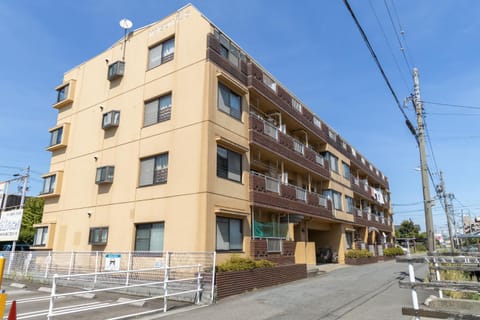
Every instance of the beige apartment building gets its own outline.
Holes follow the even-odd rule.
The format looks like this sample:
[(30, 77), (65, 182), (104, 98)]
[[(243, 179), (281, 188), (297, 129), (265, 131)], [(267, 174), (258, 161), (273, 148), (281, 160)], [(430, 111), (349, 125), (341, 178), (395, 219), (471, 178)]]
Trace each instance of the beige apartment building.
[(51, 153), (50, 171), (43, 176), (44, 186), (40, 196), (46, 200), (42, 223), (37, 225), (33, 248), (39, 250), (72, 251), (156, 251), (217, 252), (220, 261), (234, 253), (257, 258), (266, 258), (280, 262), (315, 263), (325, 262), (335, 255), (342, 264), (347, 248), (379, 248), (392, 241), (393, 226), (388, 181), (383, 174), (220, 30), (189, 4), (168, 17), (132, 32), (105, 51), (65, 73), (63, 81), (57, 88), (57, 100), (53, 107), (58, 110), (57, 123), (49, 129), (50, 143), (46, 150)]

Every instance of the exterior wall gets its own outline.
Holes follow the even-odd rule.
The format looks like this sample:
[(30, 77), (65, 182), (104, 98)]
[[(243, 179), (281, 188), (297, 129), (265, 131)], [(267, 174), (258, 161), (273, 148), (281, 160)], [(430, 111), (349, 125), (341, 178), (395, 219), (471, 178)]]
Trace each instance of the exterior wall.
[[(57, 123), (71, 123), (66, 149), (52, 152), (51, 171), (64, 170), (64, 175), (61, 197), (46, 198), (44, 223), (54, 223), (57, 229), (49, 235), (54, 238), (52, 249), (58, 250), (89, 250), (93, 248), (88, 243), (89, 227), (109, 226), (108, 242), (104, 250), (134, 250), (134, 224), (146, 222), (165, 222), (164, 249), (179, 251), (214, 251), (215, 219), (210, 210), (212, 199), (208, 192), (215, 185), (219, 184), (213, 193), (228, 195), (232, 198), (244, 198), (237, 207), (243, 212), (248, 212), (248, 195), (246, 187), (224, 183), (215, 176), (215, 162), (209, 162), (207, 157), (215, 159), (216, 148), (210, 120), (213, 106), (211, 91), (216, 90), (216, 86), (210, 87), (215, 81), (209, 79), (214, 72), (212, 65), (206, 62), (206, 38), (211, 29), (210, 24), (192, 7), (187, 6), (183, 10), (148, 27), (137, 30), (128, 38), (125, 57), (125, 74), (122, 79), (110, 82), (106, 78), (108, 64), (121, 59), (122, 41), (117, 42), (113, 47), (67, 73), (64, 82), (75, 78), (76, 85), (73, 105), (59, 109)], [(138, 188), (140, 158), (168, 152), (168, 182), (164, 184)], [(168, 92), (172, 92), (172, 111), (170, 120), (143, 128), (143, 114), (144, 102)], [(175, 51), (173, 60), (147, 71), (148, 47), (175, 35)], [(110, 185), (98, 185), (94, 184), (96, 168), (105, 165), (115, 165), (114, 182)], [(118, 128), (106, 130), (101, 129), (102, 114), (111, 110), (120, 110), (120, 124)], [(243, 125), (236, 129), (245, 135)], [(249, 183), (245, 176), (244, 183)]]
[[(217, 261), (222, 262), (233, 254), (258, 258), (255, 253), (263, 240), (251, 239), (252, 213), (259, 208), (280, 218), (288, 215), (301, 216), (303, 221), (288, 224), (286, 239), (296, 241), (295, 263), (315, 264), (318, 248), (329, 248), (339, 254), (339, 263), (344, 261), (346, 229), (363, 228), (362, 240), (368, 242), (368, 227), (374, 227), (383, 232), (393, 232), (393, 225), (369, 219), (369, 214), (346, 213), (346, 197), (370, 200), (370, 194), (342, 175), (342, 161), (354, 168), (371, 183), (388, 191), (388, 180), (339, 136), (332, 138), (329, 127), (302, 104), (295, 106), (291, 99), (297, 99), (277, 82), (274, 91), (263, 82), (269, 74), (248, 56), (235, 66), (221, 55), (220, 43), (213, 34), (214, 27), (191, 4), (152, 25), (137, 30), (127, 37), (124, 77), (110, 82), (107, 78), (108, 65), (122, 58), (123, 39), (104, 52), (66, 73), (63, 83), (70, 83), (72, 102), (56, 103), (53, 108), (58, 109), (57, 126), (64, 125), (65, 145), (47, 148), (52, 154), (50, 172), (59, 172), (57, 184), (59, 195), (45, 195), (45, 211), (41, 226), (51, 226), (47, 245), (36, 249), (122, 251), (135, 249), (135, 224), (164, 222), (164, 251), (216, 251), (216, 217), (221, 216), (242, 220), (243, 242), (242, 251), (219, 252)], [(139, 187), (140, 159), (160, 154), (168, 151), (168, 180), (166, 184)], [(239, 183), (217, 177), (217, 149), (219, 145), (242, 155), (242, 179)], [(143, 127), (144, 103), (167, 93), (172, 93), (171, 120)], [(240, 120), (218, 110), (218, 86), (219, 82), (242, 97), (242, 113)], [(148, 48), (175, 36), (174, 59), (148, 70)], [(275, 112), (286, 129), (278, 131), (278, 139), (269, 136), (265, 128), (266, 121), (252, 112), (261, 108), (267, 113)], [(104, 247), (88, 245), (89, 229), (93, 227), (108, 227), (108, 242)], [(270, 163), (276, 163), (275, 169), (267, 166), (261, 174), (270, 174), (269, 178), (282, 179), (277, 193), (266, 190), (266, 177), (250, 171), (265, 166), (259, 154)], [(115, 166), (114, 183), (102, 185), (95, 184), (96, 167)], [(120, 110), (120, 126), (102, 130), (102, 114), (113, 110)], [(332, 201), (321, 198), (324, 189), (332, 189), (342, 194), (342, 210), (332, 209)], [(338, 158), (339, 173), (331, 172), (327, 160), (323, 163), (316, 158), (326, 150)], [(391, 204), (385, 203), (381, 208), (389, 217)], [(279, 254), (293, 261), (293, 250)], [(306, 193), (302, 200), (297, 194), (300, 188)], [(306, 148), (298, 152), (299, 142)]]

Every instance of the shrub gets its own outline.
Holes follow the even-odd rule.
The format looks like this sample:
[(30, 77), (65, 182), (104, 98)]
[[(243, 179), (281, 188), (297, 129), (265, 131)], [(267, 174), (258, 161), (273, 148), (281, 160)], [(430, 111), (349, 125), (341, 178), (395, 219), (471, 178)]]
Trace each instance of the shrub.
[(385, 256), (394, 256), (403, 255), (404, 253), (402, 248), (394, 247), (396, 248), (387, 248), (383, 251)]
[(247, 270), (252, 270), (258, 268), (267, 268), (275, 266), (276, 264), (270, 261), (266, 260), (255, 260), (248, 258), (244, 258), (236, 256), (232, 256), (230, 259), (221, 264), (216, 267), (218, 272), (238, 271)]
[(363, 250), (355, 249), (351, 249), (353, 250), (348, 250), (345, 255), (345, 258), (355, 259), (356, 258), (367, 258), (372, 257), (372, 253), (368, 250), (364, 249)]
[(417, 243), (415, 247), (417, 252), (426, 252), (427, 250), (425, 245), (421, 243)]

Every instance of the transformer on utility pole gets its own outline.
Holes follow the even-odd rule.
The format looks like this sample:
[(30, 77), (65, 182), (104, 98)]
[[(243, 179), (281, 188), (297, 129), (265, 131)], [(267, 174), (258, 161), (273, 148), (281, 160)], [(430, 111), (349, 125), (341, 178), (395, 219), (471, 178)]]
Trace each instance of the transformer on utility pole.
[(413, 103), (415, 108), (417, 119), (417, 137), (420, 154), (420, 162), (422, 178), (422, 183), (425, 217), (425, 221), (427, 237), (427, 248), (428, 252), (435, 252), (435, 240), (433, 223), (432, 212), (432, 205), (430, 196), (428, 174), (428, 170), (425, 146), (425, 138), (423, 116), (423, 107), (420, 96), (418, 69), (414, 67), (413, 71), (414, 89)]

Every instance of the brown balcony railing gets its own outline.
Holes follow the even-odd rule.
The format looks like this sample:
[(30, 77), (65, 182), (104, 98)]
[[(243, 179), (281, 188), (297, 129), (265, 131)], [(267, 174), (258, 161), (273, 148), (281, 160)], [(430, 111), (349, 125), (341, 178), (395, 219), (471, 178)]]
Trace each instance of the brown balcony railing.
[(277, 179), (253, 172), (250, 175), (250, 193), (251, 201), (254, 206), (265, 207), (285, 211), (302, 215), (316, 216), (333, 219), (331, 201), (320, 195), (292, 185), (280, 183)]
[[(285, 158), (306, 169), (324, 177), (329, 178), (330, 174), (327, 162), (322, 159), (324, 158), (310, 148), (300, 147), (299, 146), (295, 147), (295, 139), (279, 130), (266, 121), (254, 114), (250, 114), (250, 139), (251, 143), (261, 147), (274, 153), (281, 157)], [(303, 150), (303, 153), (299, 152)]]

